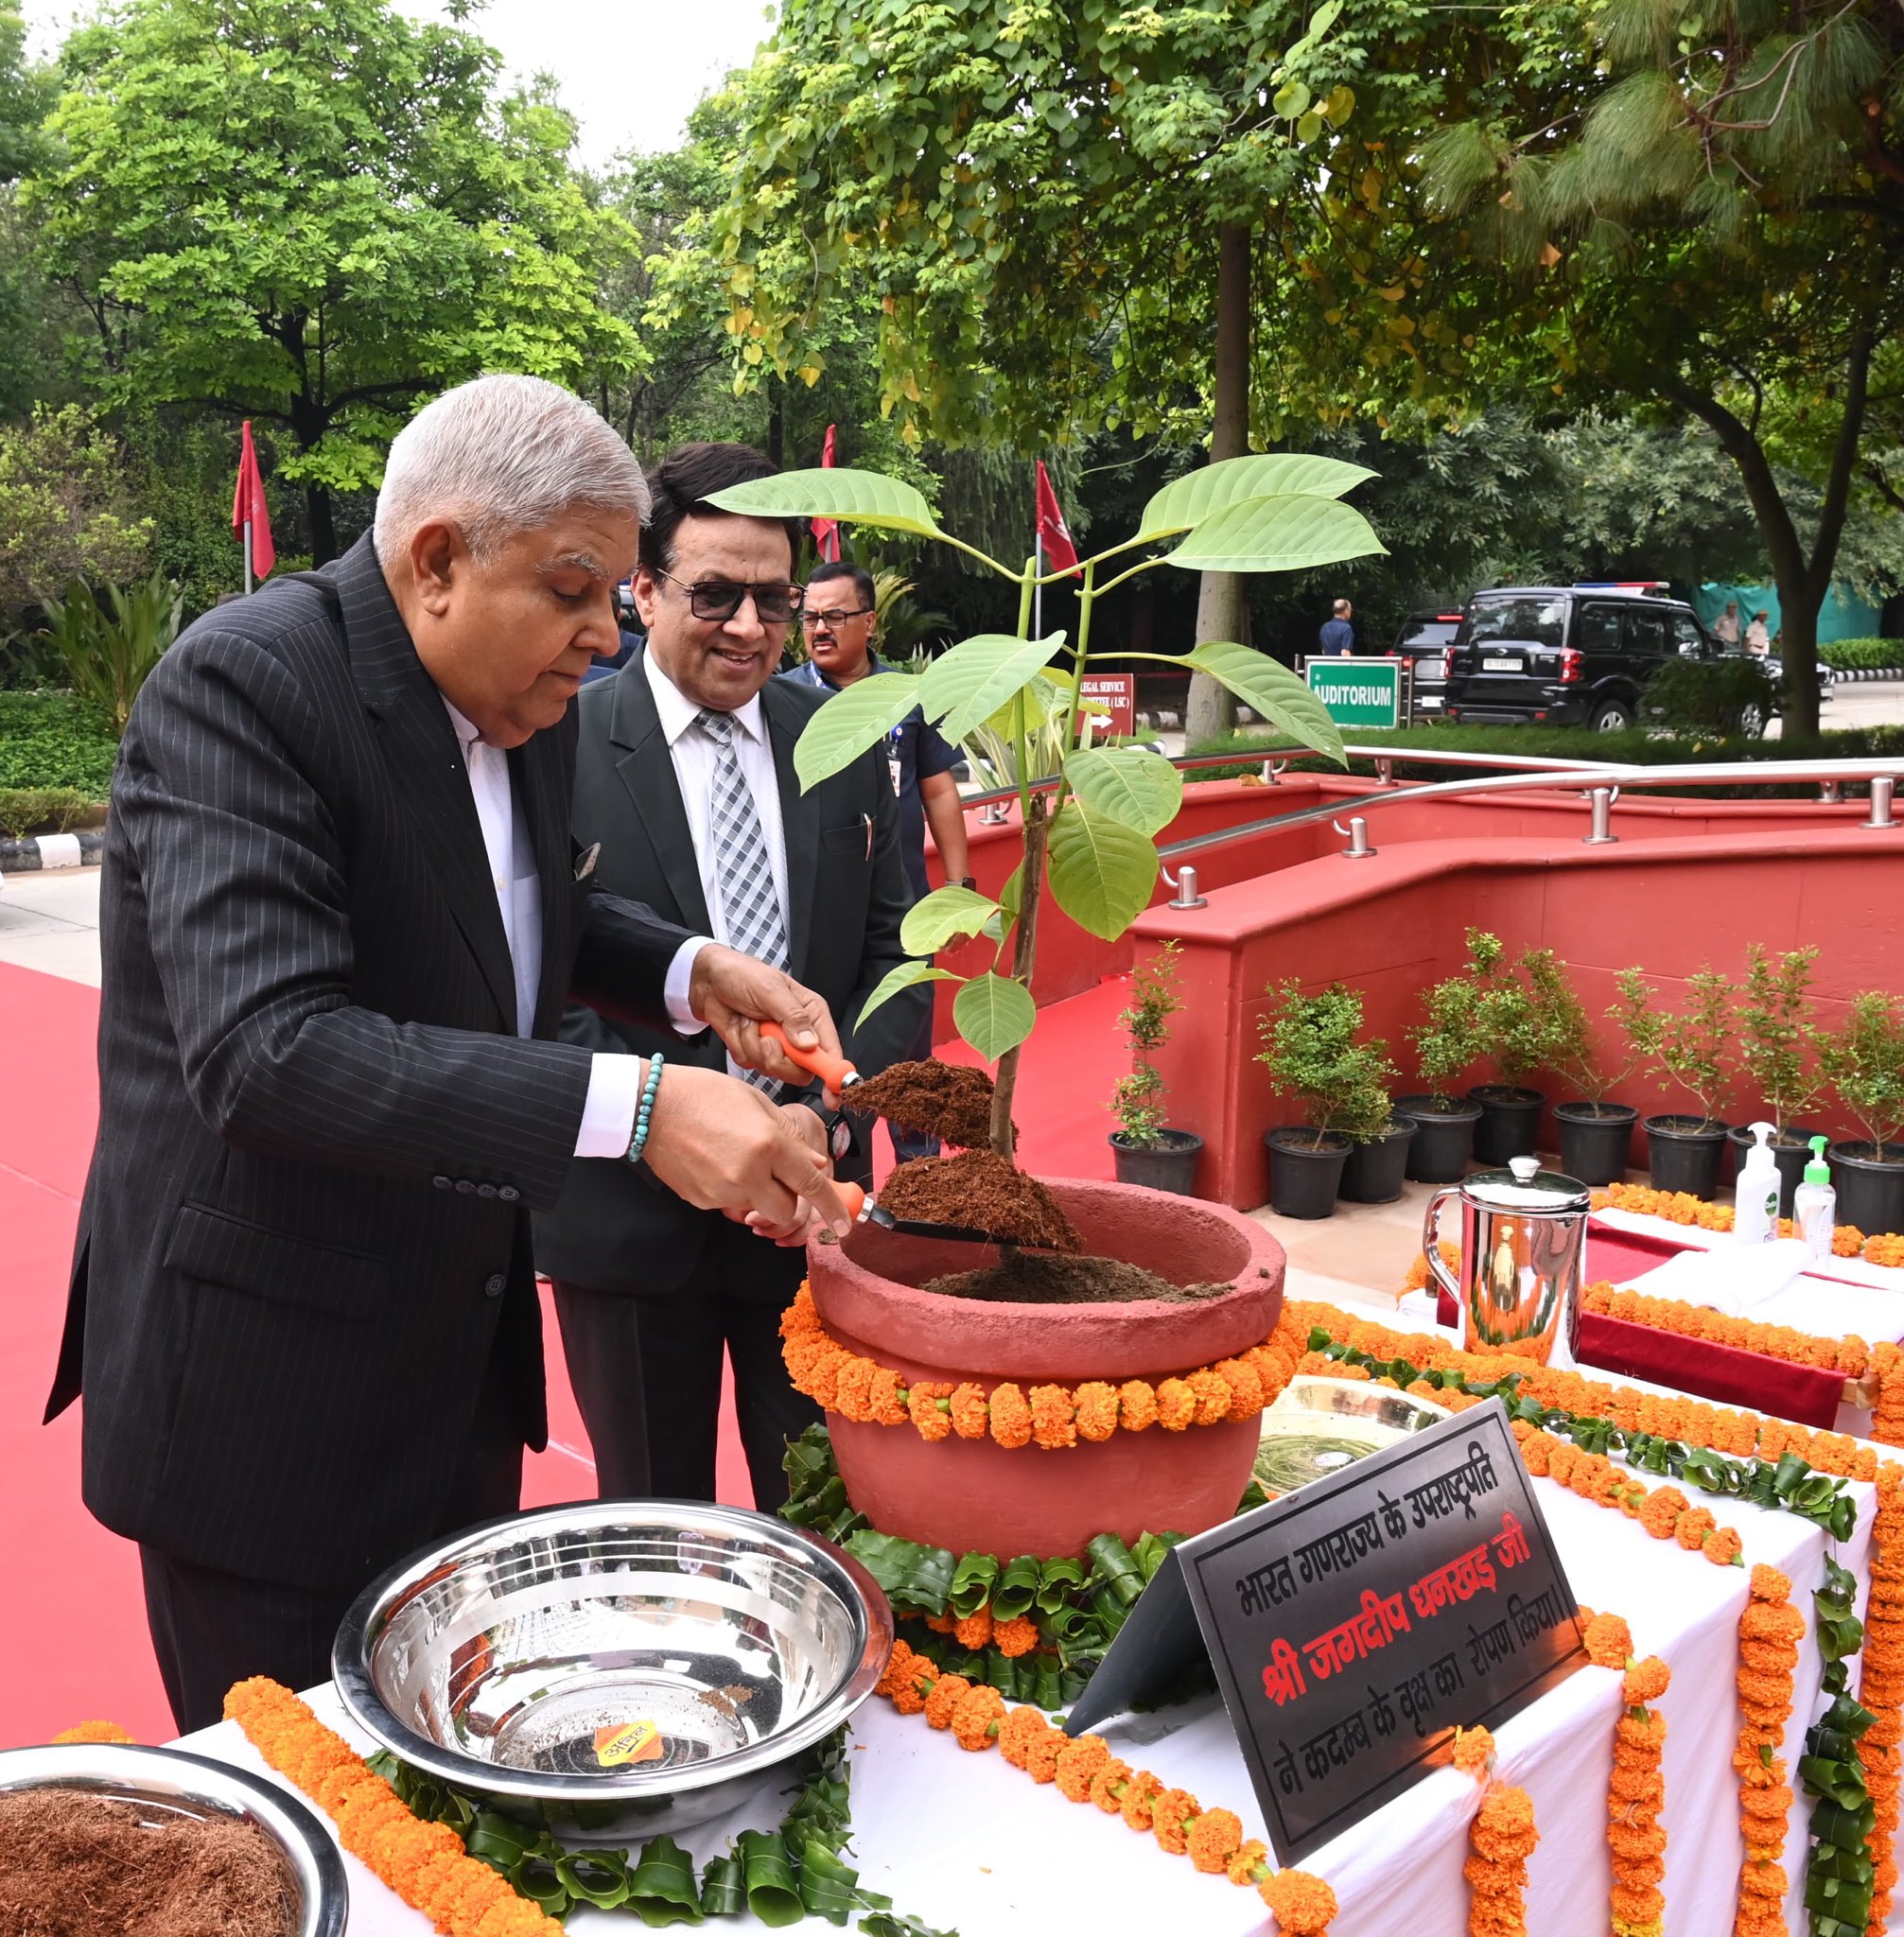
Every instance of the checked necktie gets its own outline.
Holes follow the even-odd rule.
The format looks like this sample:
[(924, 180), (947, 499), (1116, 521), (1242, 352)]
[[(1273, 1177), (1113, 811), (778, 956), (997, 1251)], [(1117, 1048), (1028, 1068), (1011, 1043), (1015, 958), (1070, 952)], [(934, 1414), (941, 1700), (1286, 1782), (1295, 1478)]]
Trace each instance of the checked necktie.
[[(695, 723), (718, 750), (710, 801), (710, 828), (719, 894), (730, 947), (783, 969), (789, 959), (786, 931), (766, 844), (755, 803), (743, 777), (734, 745), (735, 723), (728, 714), (703, 708)], [(746, 1080), (776, 1097), (782, 1087), (773, 1078), (755, 1072), (743, 1072)]]

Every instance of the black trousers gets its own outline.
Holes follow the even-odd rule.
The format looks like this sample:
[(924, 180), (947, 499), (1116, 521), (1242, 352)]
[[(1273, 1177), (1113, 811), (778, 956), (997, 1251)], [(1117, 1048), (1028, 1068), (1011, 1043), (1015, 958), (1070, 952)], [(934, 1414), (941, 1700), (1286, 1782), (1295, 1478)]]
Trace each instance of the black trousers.
[[(208, 1568), (142, 1543), (140, 1554), (149, 1630), (173, 1718), (182, 1734), (211, 1726), (221, 1719), (225, 1693), (238, 1680), (264, 1674), (298, 1691), (329, 1679), (331, 1648), (345, 1611), (377, 1570), (359, 1579), (319, 1587), (257, 1580)], [(523, 1439), (514, 1390), (514, 1373), (501, 1352), (490, 1360), (472, 1427), (434, 1537), (517, 1510), (520, 1499)]]
[(738, 1414), (756, 1505), (769, 1513), (787, 1498), (784, 1443), (822, 1419), (821, 1409), (793, 1388), (782, 1361), (779, 1319), (805, 1272), (801, 1252), (773, 1250), (743, 1228), (723, 1223), (687, 1283), (665, 1298), (600, 1291), (559, 1281), (552, 1286), (570, 1380), (594, 1449), (600, 1497), (713, 1499), (723, 1353), (733, 1359)]

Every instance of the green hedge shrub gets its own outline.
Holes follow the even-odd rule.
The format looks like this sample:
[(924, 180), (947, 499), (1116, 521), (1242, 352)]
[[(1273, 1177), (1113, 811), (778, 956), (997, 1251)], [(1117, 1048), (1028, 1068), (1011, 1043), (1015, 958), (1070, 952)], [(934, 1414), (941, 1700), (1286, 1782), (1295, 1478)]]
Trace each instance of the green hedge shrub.
[(0, 835), (18, 837), (44, 832), (64, 832), (95, 806), (84, 793), (70, 789), (0, 789)]
[(1881, 671), (1895, 669), (1904, 673), (1904, 638), (1858, 638), (1842, 640), (1820, 646), (1819, 656), (1824, 664), (1835, 671)]
[(108, 795), (117, 746), (106, 714), (71, 691), (0, 691), (0, 790), (74, 790), (90, 802), (103, 801)]

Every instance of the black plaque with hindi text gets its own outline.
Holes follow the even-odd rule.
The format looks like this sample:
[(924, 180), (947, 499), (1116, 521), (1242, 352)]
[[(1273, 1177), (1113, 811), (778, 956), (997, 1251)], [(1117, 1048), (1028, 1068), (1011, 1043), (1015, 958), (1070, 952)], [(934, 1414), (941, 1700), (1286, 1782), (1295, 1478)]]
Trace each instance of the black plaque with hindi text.
[(1489, 1402), (1181, 1544), (1175, 1552), (1281, 1864), (1293, 1864), (1446, 1761), (1454, 1727), (1496, 1724), (1585, 1661), (1577, 1608), (1498, 1400)]

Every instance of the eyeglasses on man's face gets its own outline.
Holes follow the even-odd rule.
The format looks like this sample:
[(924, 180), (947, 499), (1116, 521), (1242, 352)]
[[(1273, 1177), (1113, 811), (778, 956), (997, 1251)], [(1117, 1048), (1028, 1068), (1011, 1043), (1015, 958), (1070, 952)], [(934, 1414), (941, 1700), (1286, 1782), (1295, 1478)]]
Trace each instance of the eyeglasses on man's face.
[(800, 621), (803, 627), (809, 630), (820, 628), (836, 631), (854, 619), (872, 616), (876, 607), (817, 611), (803, 609), (800, 615)]
[(651, 574), (681, 588), (687, 596), (694, 618), (714, 622), (731, 620), (751, 597), (759, 621), (766, 625), (786, 624), (800, 615), (805, 594), (801, 586), (778, 582), (760, 584), (708, 580), (688, 584), (661, 568), (650, 567)]

